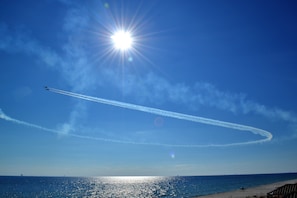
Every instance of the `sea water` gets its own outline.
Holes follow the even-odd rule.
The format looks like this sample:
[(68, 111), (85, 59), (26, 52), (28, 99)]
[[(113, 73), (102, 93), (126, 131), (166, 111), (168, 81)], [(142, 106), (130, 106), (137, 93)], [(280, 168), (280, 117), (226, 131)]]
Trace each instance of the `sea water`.
[(0, 176), (0, 197), (26, 197), (30, 198), (35, 197), (97, 197), (127, 198), (156, 197), (191, 197), (204, 195), (227, 191), (236, 190), (242, 187), (247, 188), (276, 182), (285, 180), (296, 179), (297, 177), (297, 173), (290, 173), (286, 174), (268, 174), (246, 175), (207, 176), (188, 176), (184, 177), (180, 176), (176, 177), (121, 177), (38, 177), (16, 176)]

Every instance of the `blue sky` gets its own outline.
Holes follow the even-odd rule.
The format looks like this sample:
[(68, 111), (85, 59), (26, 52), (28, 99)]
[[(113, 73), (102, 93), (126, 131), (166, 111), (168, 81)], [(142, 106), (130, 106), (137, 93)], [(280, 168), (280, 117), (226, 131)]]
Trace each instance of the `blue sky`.
[[(56, 175), (89, 176), (112, 175), (203, 175), (290, 172), (297, 172), (297, 93), (296, 65), (297, 61), (297, 4), (293, 1), (123, 1), (88, 1), (47, 0), (43, 1), (3, 1), (0, 10), (0, 89), (1, 93), (0, 102), (0, 175)], [(45, 85), (62, 90), (115, 101), (183, 114), (248, 126), (267, 131), (273, 135), (272, 140), (262, 141), (268, 138), (258, 133), (163, 116), (84, 100), (54, 93), (44, 89)], [(132, 48), (126, 51), (115, 50), (110, 37), (120, 29), (130, 31), (134, 40)]]

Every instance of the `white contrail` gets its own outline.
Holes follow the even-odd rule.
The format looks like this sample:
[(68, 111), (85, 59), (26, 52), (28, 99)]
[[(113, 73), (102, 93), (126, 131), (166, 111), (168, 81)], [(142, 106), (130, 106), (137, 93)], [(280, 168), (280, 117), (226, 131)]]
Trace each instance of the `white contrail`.
[[(64, 134), (60, 131), (56, 130), (47, 128), (34, 124), (16, 119), (8, 116), (0, 109), (0, 118), (14, 123), (38, 129), (48, 132), (56, 134)], [(75, 134), (68, 134), (64, 136), (69, 136), (84, 139), (97, 140), (102, 141), (118, 143), (129, 144), (147, 144), (145, 143), (140, 143), (129, 141), (124, 141), (113, 139), (101, 138), (88, 136), (84, 136)], [(149, 143), (146, 145), (156, 145), (171, 146), (169, 145), (155, 143)]]
[[(72, 134), (67, 134), (67, 136), (84, 139), (88, 139), (93, 140), (110, 142), (117, 143), (128, 144), (145, 145), (158, 146), (179, 147), (187, 147), (191, 148), (196, 147), (222, 147), (243, 145), (259, 143), (264, 142), (271, 140), (272, 136), (269, 132), (259, 129), (247, 126), (241, 125), (238, 126), (247, 127), (254, 130), (254, 131), (251, 131), (256, 134), (261, 134), (256, 132), (255, 131), (255, 130), (259, 130), (265, 132), (264, 134), (270, 134), (270, 136), (266, 137), (266, 139), (259, 140), (255, 141), (243, 142), (240, 143), (222, 144), (198, 145), (182, 144), (176, 145), (178, 144), (174, 144), (152, 143), (146, 143), (140, 142), (126, 141), (114, 139), (102, 138)], [(8, 116), (0, 109), (0, 118), (14, 123), (42, 130), (48, 132), (56, 134), (63, 134), (62, 132), (57, 130), (51, 129), (34, 124), (16, 119)], [(52, 89), (51, 91), (55, 90), (54, 92), (59, 93), (57, 92), (61, 90)], [(76, 95), (81, 95), (79, 94), (73, 94), (77, 96), (72, 96), (75, 97), (79, 97)], [(65, 91), (60, 91), (63, 92), (62, 94), (66, 94)], [(128, 104), (126, 103), (118, 102), (121, 104)], [(248, 129), (238, 129), (241, 130), (247, 130), (248, 132)], [(88, 100), (93, 101), (88, 97), (87, 101)], [(164, 116), (170, 117), (172, 116), (165, 115)], [(133, 105), (137, 107), (139, 105)], [(149, 108), (153, 110), (155, 109), (153, 108)], [(157, 114), (160, 115), (164, 115), (162, 114)], [(114, 101), (112, 102), (116, 102), (118, 101)], [(184, 115), (186, 114), (182, 114), (180, 115)], [(82, 98), (85, 99), (87, 98)], [(105, 100), (108, 101), (110, 100)], [(143, 107), (146, 108), (148, 107)], [(162, 111), (164, 110), (159, 110)], [(196, 116), (191, 116), (194, 117)], [(183, 118), (178, 118), (181, 119)], [(183, 119), (186, 120), (188, 119)], [(215, 121), (217, 120), (212, 120)], [(198, 121), (193, 121), (196, 122)], [(233, 123), (228, 123), (231, 124)], [(237, 125), (239, 124), (234, 124)], [(229, 128), (231, 127), (226, 127)]]
[[(165, 146), (192, 147), (194, 147), (225, 146), (243, 145), (260, 143), (270, 141), (273, 136), (270, 132), (257, 128), (245, 125), (221, 121), (207, 118), (190, 115), (174, 112), (159, 109), (132, 104), (111, 100), (79, 94), (71, 92), (61, 90), (53, 88), (46, 87), (46, 89), (52, 92), (69, 96), (90, 101), (109, 105), (135, 110), (153, 114), (184, 120), (194, 122), (217, 126), (243, 131), (248, 131), (254, 134), (259, 135), (264, 137), (264, 139), (257, 140), (238, 143), (224, 144), (200, 145), (176, 145), (153, 143), (139, 143), (133, 142), (135, 144), (162, 145)], [(116, 141), (120, 142), (124, 143), (121, 141)]]
[[(239, 145), (240, 143), (239, 144), (219, 145), (174, 145), (170, 144), (154, 143), (143, 143), (130, 141), (126, 141), (114, 139), (103, 138), (87, 136), (80, 135), (74, 134), (68, 134), (64, 136), (68, 136), (77, 138), (93, 140), (109, 142), (116, 143), (127, 144), (144, 145), (159, 146), (178, 147), (207, 147), (214, 146), (219, 147), (224, 146)], [(63, 134), (62, 132), (57, 130), (51, 129), (34, 124), (16, 119), (8, 116), (0, 109), (0, 117), (1, 119), (25, 126), (34, 128), (48, 132), (60, 135)]]

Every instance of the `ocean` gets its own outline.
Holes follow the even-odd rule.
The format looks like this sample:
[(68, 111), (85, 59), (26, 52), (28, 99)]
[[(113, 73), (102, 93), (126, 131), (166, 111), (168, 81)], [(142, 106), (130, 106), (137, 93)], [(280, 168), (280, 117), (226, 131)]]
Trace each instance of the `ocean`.
[(188, 176), (166, 177), (154, 177), (150, 176), (146, 177), (139, 176), (131, 177), (127, 176), (123, 177), (40, 177), (18, 176), (0, 176), (0, 198), (26, 197), (30, 198), (37, 197), (51, 197), (60, 198), (85, 197), (93, 198), (97, 197), (124, 198), (139, 198), (158, 197), (167, 198), (171, 197), (186, 198), (234, 190), (244, 187), (247, 188), (297, 178), (297, 173), (288, 173), (284, 174), (267, 174), (245, 175), (204, 176)]

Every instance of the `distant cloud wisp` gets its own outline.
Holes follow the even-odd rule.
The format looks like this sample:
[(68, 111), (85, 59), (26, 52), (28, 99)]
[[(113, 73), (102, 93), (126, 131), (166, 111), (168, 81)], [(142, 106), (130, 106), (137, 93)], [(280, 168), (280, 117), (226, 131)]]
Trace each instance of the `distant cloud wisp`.
[[(246, 93), (237, 93), (225, 91), (220, 89), (213, 84), (206, 82), (195, 82), (192, 86), (185, 83), (172, 83), (165, 79), (151, 72), (147, 74), (140, 76), (126, 74), (126, 79), (123, 90), (126, 95), (132, 95), (136, 98), (153, 103), (158, 103), (171, 102), (175, 104), (181, 104), (186, 106), (191, 109), (195, 110), (201, 106), (212, 108), (239, 115), (246, 115), (251, 114), (260, 116), (269, 119), (280, 121), (297, 123), (297, 117), (293, 112), (287, 111), (277, 107), (270, 107), (249, 99)], [(114, 86), (123, 86), (113, 82), (119, 82), (115, 78), (116, 74), (109, 75), (111, 83), (114, 83)], [(135, 94), (134, 90), (138, 90)]]
[(270, 132), (257, 128), (245, 125), (221, 121), (207, 118), (190, 115), (174, 112), (144, 106), (132, 104), (111, 100), (79, 94), (71, 92), (61, 90), (53, 88), (47, 88), (47, 90), (60, 94), (77, 98), (90, 101), (119, 107), (153, 114), (183, 120), (211, 125), (216, 126), (228, 128), (243, 131), (248, 131), (254, 134), (259, 135), (266, 138), (258, 140), (236, 143), (227, 144), (197, 145), (172, 145), (164, 144), (146, 143), (148, 144), (161, 145), (166, 146), (189, 147), (203, 147), (218, 146), (216, 147), (223, 146), (230, 146), (241, 145), (254, 144), (258, 143), (267, 142), (271, 140), (273, 136)]

